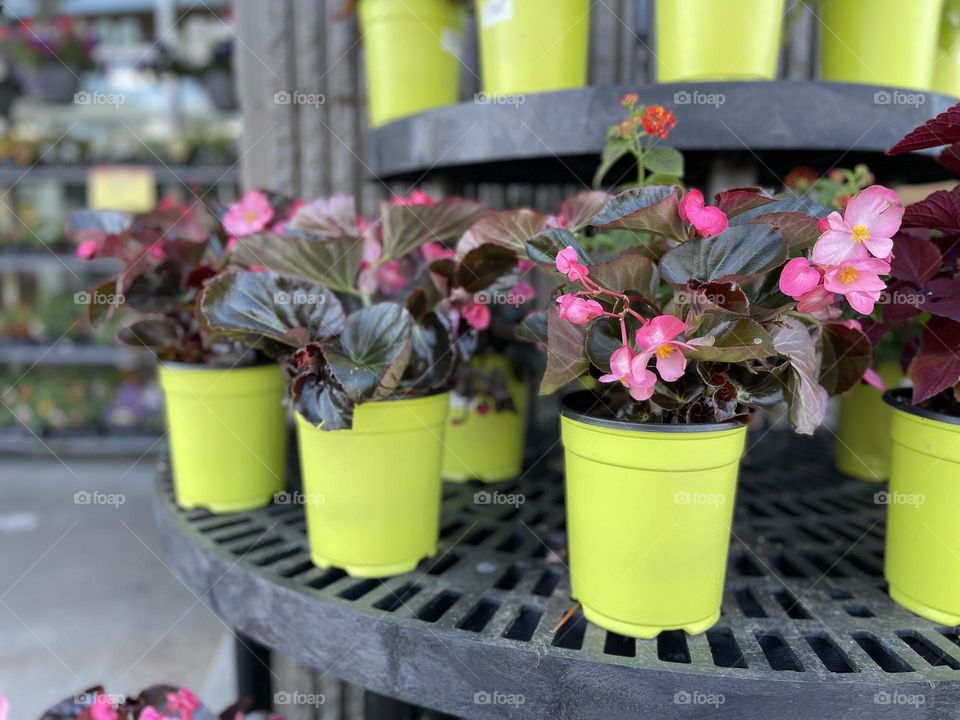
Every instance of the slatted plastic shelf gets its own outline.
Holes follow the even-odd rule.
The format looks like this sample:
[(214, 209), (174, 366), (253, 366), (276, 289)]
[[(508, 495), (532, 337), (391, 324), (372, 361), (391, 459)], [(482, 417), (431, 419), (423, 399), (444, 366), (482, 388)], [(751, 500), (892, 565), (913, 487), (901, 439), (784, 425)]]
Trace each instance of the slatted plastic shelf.
[[(832, 469), (830, 442), (776, 432), (753, 439), (743, 464), (721, 621), (706, 634), (694, 637), (671, 631), (650, 642), (622, 637), (586, 622), (579, 611), (555, 629), (572, 604), (566, 567), (562, 471), (559, 456), (533, 461), (520, 481), (495, 487), (445, 485), (439, 554), (408, 575), (381, 580), (353, 579), (337, 569), (316, 569), (308, 558), (303, 508), (279, 503), (254, 512), (223, 516), (176, 508), (167, 465), (161, 465), (157, 513), (171, 567), (229, 623), (261, 642), (331, 674), (401, 700), (466, 717), (503, 717), (518, 709), (524, 718), (717, 717), (746, 718), (955, 718), (960, 716), (960, 632), (918, 618), (889, 600), (882, 575), (885, 506), (874, 497), (883, 487), (843, 478)], [(484, 502), (483, 492), (500, 500), (520, 494), (523, 504)]]

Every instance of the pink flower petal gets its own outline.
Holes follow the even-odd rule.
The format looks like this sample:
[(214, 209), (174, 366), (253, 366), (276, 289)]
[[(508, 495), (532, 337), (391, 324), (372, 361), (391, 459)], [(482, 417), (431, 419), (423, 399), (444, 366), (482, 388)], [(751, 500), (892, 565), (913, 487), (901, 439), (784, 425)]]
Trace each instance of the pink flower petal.
[(635, 340), (638, 347), (644, 351), (652, 351), (661, 345), (682, 334), (689, 326), (678, 318), (668, 315), (662, 315), (654, 318), (636, 331)]
[(684, 374), (687, 363), (687, 359), (678, 348), (672, 347), (671, 352), (665, 355), (657, 354), (656, 367), (659, 374), (662, 379), (667, 382), (671, 382), (679, 379)]

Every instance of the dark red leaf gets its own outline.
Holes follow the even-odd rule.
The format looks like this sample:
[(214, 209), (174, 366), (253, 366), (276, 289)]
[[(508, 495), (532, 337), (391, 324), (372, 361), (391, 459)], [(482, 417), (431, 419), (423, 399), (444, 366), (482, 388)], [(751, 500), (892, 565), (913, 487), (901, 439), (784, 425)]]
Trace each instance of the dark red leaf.
[(902, 222), (902, 228), (919, 228), (940, 230), (945, 236), (952, 237), (960, 234), (960, 196), (954, 191), (940, 190), (933, 193), (922, 201), (908, 205), (905, 210)]
[(960, 175), (960, 143), (954, 143), (943, 150), (937, 157), (937, 161), (940, 165), (954, 173)]
[(940, 250), (934, 243), (927, 239), (900, 234), (894, 240), (894, 256), (891, 266), (891, 277), (909, 282), (921, 289), (939, 270), (942, 262)]
[(921, 126), (911, 131), (901, 140), (887, 151), (887, 155), (898, 155), (917, 150), (947, 145), (960, 141), (960, 102), (936, 117), (929, 120)]
[(745, 187), (732, 189), (718, 193), (715, 197), (716, 205), (729, 217), (734, 217), (749, 210), (774, 202), (774, 198), (767, 194), (760, 187)]
[(911, 363), (909, 372), (913, 385), (913, 403), (917, 404), (956, 384), (960, 379), (960, 323), (944, 318), (932, 317), (923, 330), (920, 350)]
[(955, 276), (951, 278), (938, 278), (929, 282), (927, 288), (932, 295), (928, 300), (920, 305), (920, 309), (935, 315), (960, 321), (960, 276)]

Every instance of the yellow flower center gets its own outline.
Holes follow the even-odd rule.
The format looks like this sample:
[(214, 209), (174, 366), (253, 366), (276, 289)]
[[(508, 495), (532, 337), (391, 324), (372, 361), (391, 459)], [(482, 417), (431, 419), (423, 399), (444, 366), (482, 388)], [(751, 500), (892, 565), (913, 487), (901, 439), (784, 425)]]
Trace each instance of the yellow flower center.
[(250, 210), (252, 211), (247, 211), (244, 215), (245, 220), (249, 223), (254, 222), (257, 218), (257, 212)]
[(840, 271), (839, 278), (840, 282), (844, 284), (849, 284), (855, 281), (858, 277), (858, 270), (852, 266), (847, 266)]
[(666, 343), (657, 349), (656, 353), (659, 358), (667, 358), (671, 356), (674, 351), (674, 347)]
[(864, 224), (858, 224), (852, 228), (852, 237), (855, 242), (861, 244), (871, 237), (869, 230)]

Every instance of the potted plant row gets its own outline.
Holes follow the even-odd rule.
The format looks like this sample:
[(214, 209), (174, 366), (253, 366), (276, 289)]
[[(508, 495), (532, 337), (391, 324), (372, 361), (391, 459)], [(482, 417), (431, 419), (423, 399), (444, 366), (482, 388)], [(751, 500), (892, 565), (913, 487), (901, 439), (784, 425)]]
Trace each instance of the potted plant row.
[(80, 85), (80, 76), (94, 67), (92, 52), (95, 44), (95, 38), (86, 26), (67, 16), (39, 22), (24, 19), (11, 26), (0, 26), (0, 49), (13, 64), (17, 78), (27, 94), (45, 102), (56, 103), (71, 103)]

